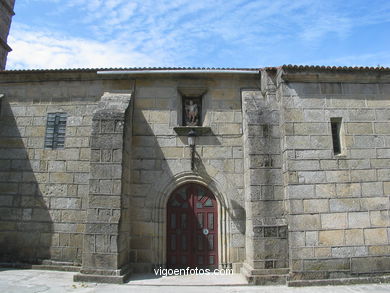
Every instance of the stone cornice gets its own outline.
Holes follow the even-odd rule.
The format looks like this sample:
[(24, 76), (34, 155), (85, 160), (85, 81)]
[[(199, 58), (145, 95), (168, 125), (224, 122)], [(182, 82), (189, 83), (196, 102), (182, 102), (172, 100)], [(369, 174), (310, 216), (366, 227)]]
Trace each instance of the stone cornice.
[(384, 67), (340, 67), (310, 66), (297, 66), (289, 65), (278, 68), (279, 74), (279, 82), (305, 82), (310, 83), (333, 82), (363, 83), (390, 83), (390, 68)]
[(317, 83), (332, 82), (361, 83), (390, 83), (390, 72), (385, 72), (381, 73), (375, 72), (327, 72), (311, 72), (289, 73), (283, 72), (280, 77), (282, 81), (289, 82), (298, 82)]
[(1, 37), (0, 40), (0, 45), (4, 48), (9, 52), (13, 50), (12, 49)]
[(12, 16), (16, 14), (15, 13), (13, 9), (13, 7), (12, 7), (4, 0), (0, 0), (0, 2), (8, 11)]

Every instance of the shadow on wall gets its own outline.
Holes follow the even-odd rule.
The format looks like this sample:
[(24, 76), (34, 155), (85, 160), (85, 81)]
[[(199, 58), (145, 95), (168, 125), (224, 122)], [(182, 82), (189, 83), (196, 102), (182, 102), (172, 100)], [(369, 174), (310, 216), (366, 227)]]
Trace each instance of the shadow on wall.
[[(227, 211), (230, 215), (232, 221), (234, 222), (235, 226), (239, 233), (244, 234), (245, 234), (246, 216), (246, 212), (245, 210), (238, 201), (232, 198), (229, 199), (230, 203), (230, 209), (227, 209)], [(212, 182), (216, 180), (211, 177), (210, 177), (202, 160), (198, 152), (195, 152), (195, 168), (196, 172), (202, 176), (205, 180), (207, 182)]]
[(4, 98), (0, 115), (0, 262), (17, 262), (39, 264), (44, 260), (51, 258), (51, 250), (53, 235), (53, 226), (51, 216), (48, 210), (49, 197), (44, 197), (35, 174), (39, 175), (39, 181), (43, 183), (47, 180), (47, 166), (37, 158), (36, 149), (28, 149), (29, 139), (25, 138), (34, 128), (33, 117), (23, 117), (17, 124), (8, 101)]
[[(170, 183), (179, 185), (185, 182), (175, 180), (181, 176), (192, 175), (202, 177), (202, 181), (213, 183), (217, 178), (210, 177), (206, 164), (196, 152), (194, 173), (191, 169), (190, 149), (186, 136), (178, 136), (168, 124), (149, 122), (157, 119), (160, 109), (143, 111), (143, 109), (135, 108), (133, 122), (133, 136), (131, 156), (132, 160), (131, 172), (132, 176), (130, 202), (130, 261), (133, 272), (141, 273), (152, 272), (154, 267), (164, 266), (166, 261), (166, 214), (166, 207), (167, 195), (163, 193), (164, 188)], [(245, 232), (245, 211), (235, 199), (230, 198), (230, 207), (227, 211), (241, 234)], [(212, 135), (208, 137), (204, 136), (197, 137), (197, 146), (222, 145), (216, 136)], [(217, 169), (211, 166), (212, 171)], [(228, 186), (222, 187), (229, 190)], [(134, 103), (137, 107), (137, 99)]]
[[(152, 273), (155, 266), (160, 264), (162, 249), (159, 245), (163, 232), (155, 229), (155, 219), (153, 218), (155, 197), (161, 191), (157, 189), (160, 182), (167, 181), (173, 176), (171, 169), (183, 169), (184, 164), (183, 160), (178, 160), (173, 157), (177, 155), (175, 151), (176, 141), (175, 135), (169, 135), (168, 131), (157, 126), (153, 129), (149, 123), (150, 117), (144, 115), (154, 115), (153, 111), (149, 111), (145, 114), (142, 110), (136, 109), (133, 115), (132, 124), (131, 164), (128, 168), (131, 168), (130, 207), (130, 261), (133, 272), (138, 273)], [(162, 147), (166, 147), (167, 153), (163, 154)]]

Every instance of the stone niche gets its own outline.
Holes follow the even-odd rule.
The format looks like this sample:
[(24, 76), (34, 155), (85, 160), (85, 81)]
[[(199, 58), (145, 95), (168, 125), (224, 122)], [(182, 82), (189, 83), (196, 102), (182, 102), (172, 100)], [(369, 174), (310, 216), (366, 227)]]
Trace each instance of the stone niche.
[(182, 118), (180, 122), (179, 120), (179, 125), (184, 126), (202, 126), (204, 117), (203, 106), (203, 96), (207, 93), (207, 88), (197, 88), (179, 87), (178, 89), (181, 99), (180, 104), (181, 106), (179, 110), (182, 114), (177, 116)]

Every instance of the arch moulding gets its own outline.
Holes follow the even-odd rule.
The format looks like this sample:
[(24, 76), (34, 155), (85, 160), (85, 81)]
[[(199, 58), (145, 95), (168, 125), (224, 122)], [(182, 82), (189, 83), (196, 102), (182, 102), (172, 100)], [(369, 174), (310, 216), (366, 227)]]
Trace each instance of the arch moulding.
[(156, 186), (156, 198), (154, 205), (152, 218), (155, 225), (154, 237), (152, 246), (155, 253), (155, 263), (156, 267), (166, 267), (166, 240), (167, 234), (166, 230), (167, 208), (167, 203), (173, 191), (180, 186), (189, 183), (193, 183), (205, 186), (213, 193), (216, 198), (218, 205), (218, 224), (219, 228), (218, 235), (218, 262), (221, 268), (230, 267), (231, 263), (229, 255), (230, 255), (229, 247), (230, 239), (230, 222), (234, 217), (234, 210), (232, 207), (231, 199), (236, 198), (237, 194), (236, 188), (229, 183), (223, 174), (218, 172), (218, 175), (213, 178), (222, 178), (222, 183), (209, 177), (205, 178), (197, 174), (190, 172), (183, 172), (171, 177), (169, 181), (162, 186)]

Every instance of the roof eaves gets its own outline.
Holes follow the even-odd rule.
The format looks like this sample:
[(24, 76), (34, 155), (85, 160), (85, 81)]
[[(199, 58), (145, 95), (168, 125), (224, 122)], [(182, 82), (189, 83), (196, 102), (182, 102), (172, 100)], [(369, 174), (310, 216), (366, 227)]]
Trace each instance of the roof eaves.
[(66, 69), (68, 68), (60, 69), (26, 69), (4, 70), (3, 72), (15, 73), (20, 72), (26, 73), (43, 72), (87, 72), (110, 71), (141, 71), (164, 71), (177, 70), (177, 71), (184, 70), (182, 71), (191, 70), (195, 70), (212, 71), (216, 70), (227, 71), (239, 71), (243, 70), (252, 71), (259, 71), (259, 68), (212, 68), (190, 67), (136, 67), (132, 68), (131, 67), (127, 68), (72, 68)]
[(282, 69), (290, 71), (334, 71), (355, 72), (357, 71), (364, 72), (376, 71), (374, 72), (382, 71), (386, 71), (384, 72), (390, 71), (390, 67), (383, 67), (379, 66), (375, 67), (354, 66), (356, 67), (348, 66), (329, 66), (307, 65), (294, 65), (288, 64), (290, 65), (285, 65), (281, 66)]

